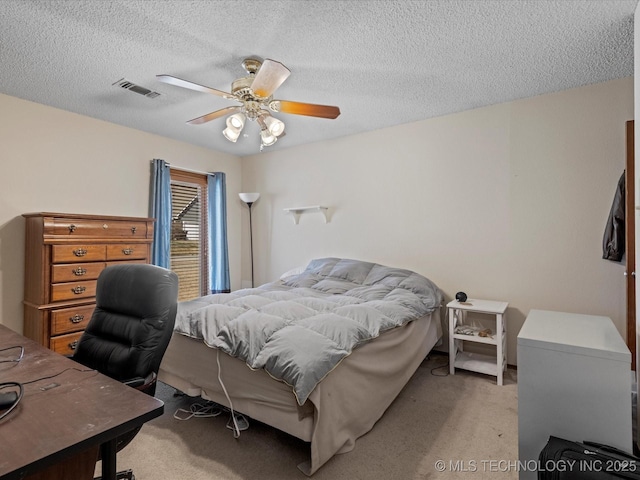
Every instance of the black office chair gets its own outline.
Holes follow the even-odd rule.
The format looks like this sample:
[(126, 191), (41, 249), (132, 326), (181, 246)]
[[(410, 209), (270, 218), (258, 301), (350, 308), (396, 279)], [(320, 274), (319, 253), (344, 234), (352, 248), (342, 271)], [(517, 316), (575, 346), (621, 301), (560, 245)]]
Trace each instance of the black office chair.
[[(96, 308), (78, 344), (73, 357), (75, 361), (153, 396), (155, 394), (157, 373), (172, 334), (177, 308), (178, 278), (175, 273), (163, 268), (146, 264), (123, 264), (106, 267), (98, 277), (96, 293)], [(125, 447), (137, 434), (139, 428), (118, 438), (116, 444), (117, 452)], [(132, 471), (117, 472), (117, 478), (134, 479)]]

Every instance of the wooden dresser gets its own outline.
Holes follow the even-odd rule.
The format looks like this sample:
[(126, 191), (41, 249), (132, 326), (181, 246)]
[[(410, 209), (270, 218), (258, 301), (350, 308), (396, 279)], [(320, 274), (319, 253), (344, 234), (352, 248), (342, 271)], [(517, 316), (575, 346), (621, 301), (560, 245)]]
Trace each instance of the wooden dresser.
[(143, 218), (52, 213), (25, 213), (26, 224), (24, 311), (24, 335), (63, 355), (71, 355), (94, 310), (97, 278), (102, 270), (109, 265), (126, 262), (149, 263), (154, 221), (150, 218)]

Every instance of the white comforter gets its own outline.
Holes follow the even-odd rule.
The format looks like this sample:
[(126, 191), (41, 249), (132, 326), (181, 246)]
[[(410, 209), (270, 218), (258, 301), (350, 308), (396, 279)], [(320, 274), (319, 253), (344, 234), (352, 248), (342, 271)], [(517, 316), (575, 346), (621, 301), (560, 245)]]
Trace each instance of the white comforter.
[(442, 298), (440, 289), (428, 279), (412, 271), (349, 259), (326, 258), (311, 261), (302, 273), (253, 289), (246, 289), (226, 294), (214, 294), (179, 304), (175, 330), (184, 335), (201, 339), (208, 345), (243, 360), (253, 369), (264, 368), (271, 376), (292, 386), (298, 403), (302, 405), (319, 382), (345, 357), (359, 345), (375, 338), (382, 332), (402, 325), (430, 313), (440, 305)]

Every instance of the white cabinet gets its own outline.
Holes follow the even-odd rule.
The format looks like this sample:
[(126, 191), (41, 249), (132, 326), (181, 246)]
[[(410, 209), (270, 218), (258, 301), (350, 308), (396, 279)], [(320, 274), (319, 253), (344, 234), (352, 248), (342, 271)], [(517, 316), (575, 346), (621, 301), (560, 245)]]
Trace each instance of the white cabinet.
[[(464, 302), (452, 301), (447, 304), (449, 323), (449, 356), (450, 374), (455, 375), (455, 368), (458, 368), (496, 376), (498, 386), (503, 384), (503, 373), (506, 367), (506, 320), (505, 313), (508, 306), (507, 302), (471, 299)], [(466, 325), (465, 320), (469, 312), (495, 316), (495, 328), (489, 335), (481, 335), (482, 329), (476, 328)], [(495, 356), (477, 353), (464, 352), (464, 341), (491, 345), (495, 346), (496, 352)], [(466, 333), (461, 333), (462, 329)]]
[[(631, 369), (631, 355), (626, 345), (610, 319), (605, 317), (537, 310), (531, 310), (517, 337), (518, 381), (518, 416), (519, 458), (521, 462), (536, 461), (550, 435), (573, 441), (592, 441), (610, 445), (628, 452), (632, 451)], [(538, 478), (535, 471), (520, 471), (520, 480)]]

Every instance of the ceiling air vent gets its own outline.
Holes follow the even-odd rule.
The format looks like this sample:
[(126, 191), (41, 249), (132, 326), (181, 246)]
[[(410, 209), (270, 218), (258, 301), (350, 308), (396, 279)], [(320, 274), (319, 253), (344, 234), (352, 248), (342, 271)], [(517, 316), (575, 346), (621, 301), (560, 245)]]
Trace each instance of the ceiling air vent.
[(144, 96), (149, 98), (153, 98), (158, 97), (160, 93), (148, 89), (123, 78), (116, 82), (111, 85), (113, 85), (133, 92)]

